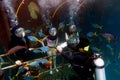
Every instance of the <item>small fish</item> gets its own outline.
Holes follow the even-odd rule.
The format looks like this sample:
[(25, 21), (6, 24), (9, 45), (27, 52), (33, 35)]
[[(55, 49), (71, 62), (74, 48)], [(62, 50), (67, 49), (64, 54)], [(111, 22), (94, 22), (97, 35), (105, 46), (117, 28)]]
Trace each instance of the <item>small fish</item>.
[(119, 70), (115, 68), (113, 71), (119, 75), (120, 75), (120, 70)]
[(64, 27), (65, 27), (64, 23), (60, 22), (62, 23), (59, 23), (58, 30), (64, 31)]
[(67, 27), (71, 26), (69, 25), (71, 24), (66, 24)]
[(95, 41), (93, 39), (89, 39), (90, 43), (91, 42)]
[(120, 54), (119, 52), (118, 59), (120, 59)]
[(46, 68), (50, 67), (50, 65), (51, 67), (53, 63), (52, 62), (52, 61), (48, 61), (45, 65)]
[(32, 51), (35, 53), (39, 53), (43, 51), (36, 49)]
[[(29, 40), (34, 42), (38, 42), (42, 44), (42, 46), (44, 46), (43, 39), (39, 39), (34, 36), (28, 36), (28, 38)], [(46, 37), (47, 37), (47, 36), (46, 35)]]
[(114, 41), (116, 40), (114, 36), (115, 35), (113, 35), (110, 33), (103, 33), (102, 36), (103, 37), (109, 42)]
[(92, 33), (95, 34), (93, 35), (97, 37), (98, 36), (97, 32)]
[(32, 67), (38, 67), (39, 65), (40, 64), (36, 61), (35, 61), (28, 64)]
[(107, 44), (106, 47), (109, 48), (112, 52), (113, 50), (113, 49), (110, 44)]
[(34, 36), (28, 36), (28, 39), (31, 41), (37, 42), (39, 40)]
[(31, 30), (27, 29), (26, 31), (25, 29), (25, 33), (29, 34), (30, 32), (31, 34)]
[(88, 37), (93, 37), (93, 35), (94, 37), (93, 32), (89, 32), (85, 35)]
[(39, 36), (43, 38), (44, 37), (46, 36), (43, 32), (41, 28), (40, 31), (38, 33)]
[(96, 36), (97, 37), (98, 36), (97, 32), (89, 32), (85, 35), (88, 37), (91, 37)]
[(53, 25), (51, 24), (49, 25), (48, 26), (49, 29), (53, 27)]
[(51, 50), (50, 49), (48, 46), (44, 46), (40, 48), (43, 52), (47, 52)]
[(0, 55), (0, 62), (4, 62), (4, 60)]
[[(4, 61), (2, 57), (0, 55), (0, 67), (4, 64), (1, 64), (5, 62)], [(0, 69), (0, 71), (1, 71), (1, 70)]]
[(19, 69), (16, 75), (17, 76), (27, 70), (23, 67), (22, 67), (20, 68)]
[(111, 64), (110, 60), (106, 60), (108, 61), (106, 62), (105, 67), (109, 67), (107, 66)]
[(36, 67), (42, 65), (40, 64), (44, 65), (49, 62), (48, 61), (47, 59), (41, 59), (43, 60), (38, 60), (30, 62), (27, 63), (32, 67)]
[(98, 52), (99, 52), (101, 51), (102, 50), (96, 47), (91, 47), (92, 50)]
[(110, 44), (107, 44), (106, 47), (111, 50), (111, 54), (114, 55), (113, 49)]
[(13, 80), (10, 75), (9, 77), (8, 75), (9, 80)]
[(0, 64), (0, 74), (2, 71), (1, 65)]
[(48, 60), (47, 59), (43, 59), (38, 61), (40, 62), (38, 63), (44, 64), (48, 63)]
[(103, 29), (103, 26), (96, 24), (92, 24), (93, 27), (101, 30)]

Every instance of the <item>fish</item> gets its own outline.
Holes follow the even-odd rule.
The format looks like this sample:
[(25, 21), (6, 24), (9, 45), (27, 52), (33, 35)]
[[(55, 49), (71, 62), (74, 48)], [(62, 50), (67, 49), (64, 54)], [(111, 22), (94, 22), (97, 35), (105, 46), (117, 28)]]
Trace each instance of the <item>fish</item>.
[(66, 27), (69, 27), (70, 26), (69, 22), (67, 25), (66, 23)]
[(13, 80), (10, 75), (9, 77), (8, 75), (9, 80)]
[(47, 68), (51, 66), (52, 66), (52, 61), (48, 61), (47, 59), (41, 59), (41, 60), (30, 62), (27, 63), (32, 67), (37, 67), (43, 65)]
[(46, 59), (42, 59), (40, 60), (32, 61), (31, 63), (31, 61), (27, 63), (32, 67), (36, 67), (42, 65), (44, 65), (48, 63), (48, 60)]
[(97, 32), (89, 32), (85, 35), (88, 37), (91, 37), (96, 36), (97, 37), (98, 36)]
[(120, 59), (120, 52), (118, 55), (118, 59)]
[(17, 76), (27, 70), (23, 67), (22, 67), (20, 68), (19, 69), (16, 75)]
[(105, 66), (105, 67), (109, 67), (107, 66), (111, 64), (110, 60), (107, 60)]
[(4, 62), (4, 60), (0, 55), (0, 62)]
[(112, 70), (119, 75), (120, 75), (120, 70), (116, 69)]
[(30, 41), (37, 42), (39, 40), (34, 36), (28, 36), (28, 38)]
[(96, 47), (91, 47), (92, 50), (98, 52), (99, 52), (101, 51), (102, 50)]
[(89, 39), (90, 42), (93, 42), (95, 40), (93, 39)]
[(60, 24), (59, 22), (58, 30), (64, 31), (65, 24), (62, 22)]
[(113, 50), (113, 49), (110, 44), (106, 44), (106, 47), (110, 49), (112, 52)]
[(106, 47), (111, 50), (111, 54), (114, 55), (114, 51), (112, 50), (114, 50), (111, 46), (110, 44), (106, 44)]
[(25, 29), (25, 33), (29, 34), (30, 32), (31, 34), (31, 30), (27, 29), (26, 31)]
[(52, 61), (48, 61), (45, 65), (46, 68), (50, 67), (50, 65), (51, 67), (53, 63), (52, 62)]
[(34, 49), (33, 52), (36, 53), (42, 53), (42, 51), (37, 49)]
[(92, 27), (102, 30), (103, 28), (103, 26), (96, 24), (92, 24)]
[[(28, 38), (29, 40), (34, 42), (38, 42), (42, 44), (42, 46), (44, 46), (43, 39), (38, 39), (37, 37), (33, 36), (28, 36)], [(46, 37), (47, 37), (47, 36), (46, 35)]]
[[(3, 62), (5, 61), (3, 59), (0, 55), (0, 67), (1, 67)], [(0, 71), (1, 71), (1, 70), (0, 69)]]
[(104, 38), (110, 43), (112, 41), (116, 41), (116, 40), (113, 34), (109, 33), (103, 33), (102, 36)]
[(50, 48), (48, 46), (47, 46), (40, 47), (40, 51), (41, 49), (44, 53), (50, 51)]
[(93, 32), (89, 32), (85, 35), (88, 37), (93, 37), (93, 35), (94, 37)]
[(41, 28), (40, 31), (38, 33), (39, 36), (43, 38), (44, 37), (46, 36), (43, 32)]

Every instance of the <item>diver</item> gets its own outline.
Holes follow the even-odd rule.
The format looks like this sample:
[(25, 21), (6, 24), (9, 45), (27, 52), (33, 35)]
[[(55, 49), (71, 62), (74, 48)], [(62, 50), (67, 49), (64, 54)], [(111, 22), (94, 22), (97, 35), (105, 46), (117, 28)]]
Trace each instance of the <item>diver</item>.
[(8, 57), (9, 55), (11, 59), (15, 61), (17, 60), (21, 60), (24, 61), (28, 60), (28, 56), (29, 57), (26, 52), (27, 52), (30, 46), (29, 40), (26, 35), (25, 32), (24, 28), (21, 26), (16, 26), (12, 28), (11, 31), (11, 39), (8, 45), (8, 50), (6, 54)]
[[(56, 56), (54, 56), (52, 55), (56, 55), (57, 49), (56, 51), (56, 47), (58, 44), (58, 40), (57, 31), (55, 27), (51, 27), (48, 31), (48, 37), (45, 39), (48, 47), (51, 49), (47, 52), (48, 56), (52, 56), (54, 57), (49, 57), (49, 60), (53, 62), (53, 66), (55, 69), (57, 73), (58, 71), (58, 69), (56, 69)], [(50, 68), (50, 74), (53, 74), (52, 68), (53, 69), (51, 65)]]
[[(76, 25), (72, 25), (70, 26), (69, 27), (68, 32), (69, 33), (65, 32), (65, 39), (68, 43), (68, 50), (72, 48), (75, 48), (76, 46), (79, 42), (79, 33), (77, 31)], [(73, 53), (69, 54), (72, 55), (72, 54)]]
[(93, 63), (94, 58), (93, 60), (94, 52), (89, 48), (89, 44), (90, 44), (88, 39), (84, 38), (85, 37), (80, 37), (79, 39), (80, 41), (77, 45), (75, 49), (74, 47), (75, 52), (79, 52), (76, 54), (71, 56), (64, 52), (62, 48), (59, 46), (58, 45), (57, 49), (65, 59), (69, 60), (68, 61), (71, 65), (73, 69), (76, 73), (77, 75), (70, 79), (73, 80), (94, 80), (94, 75), (95, 69), (94, 71), (95, 67)]

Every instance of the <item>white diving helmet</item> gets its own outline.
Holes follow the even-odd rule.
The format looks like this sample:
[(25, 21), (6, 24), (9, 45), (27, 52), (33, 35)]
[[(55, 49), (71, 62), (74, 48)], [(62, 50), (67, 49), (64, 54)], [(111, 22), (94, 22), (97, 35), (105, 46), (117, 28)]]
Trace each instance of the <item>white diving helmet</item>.
[(25, 37), (25, 32), (24, 28), (21, 27), (15, 30), (15, 35), (18, 37)]
[(51, 29), (50, 27), (49, 34), (52, 36), (56, 36), (57, 32), (56, 28), (52, 27)]

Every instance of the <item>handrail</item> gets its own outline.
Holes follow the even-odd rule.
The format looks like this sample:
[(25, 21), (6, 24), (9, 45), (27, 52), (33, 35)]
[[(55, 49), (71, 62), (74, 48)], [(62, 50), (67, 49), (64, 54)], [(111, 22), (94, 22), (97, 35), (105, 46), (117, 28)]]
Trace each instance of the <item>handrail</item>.
[[(35, 61), (39, 60), (46, 59), (50, 57), (57, 56), (61, 55), (60, 54), (56, 54), (58, 55), (47, 56), (35, 59), (23, 62), (22, 61), (22, 65), (26, 64), (31, 61)], [(16, 67), (19, 65), (15, 64), (13, 65), (12, 65), (2, 68), (2, 70), (4, 70)], [(67, 51), (64, 53), (69, 52), (71, 51)]]

